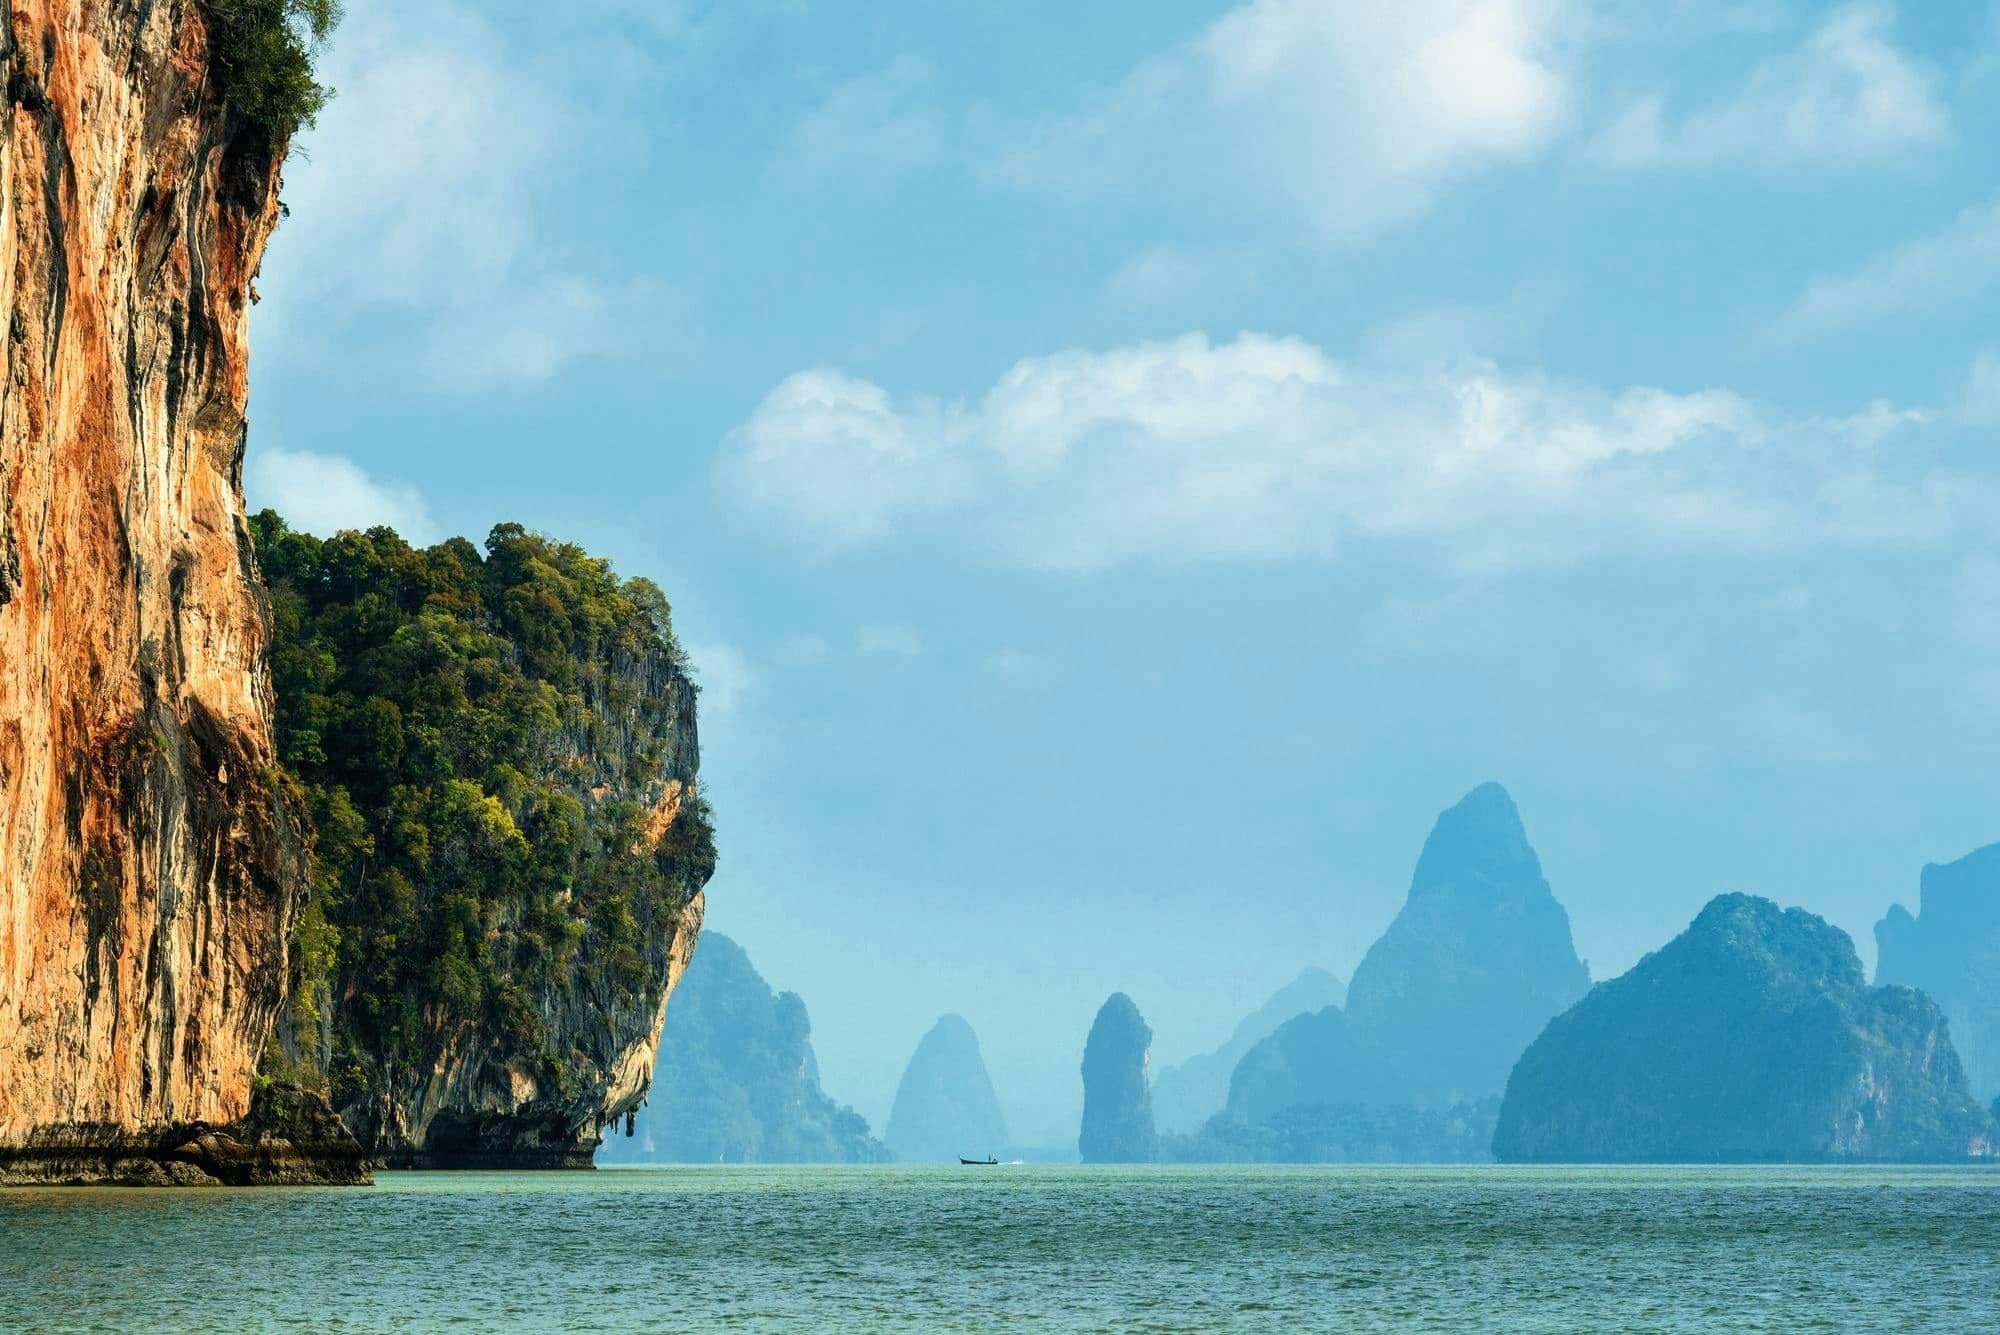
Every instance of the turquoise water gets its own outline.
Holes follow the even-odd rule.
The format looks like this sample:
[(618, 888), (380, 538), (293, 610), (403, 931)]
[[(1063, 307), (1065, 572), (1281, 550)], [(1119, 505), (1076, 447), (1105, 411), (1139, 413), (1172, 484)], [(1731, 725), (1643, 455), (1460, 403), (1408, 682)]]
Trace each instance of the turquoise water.
[(2000, 1327), (2000, 1169), (1054, 1168), (1010, 1166), (990, 1169), (646, 1169), (577, 1174), (385, 1174), (373, 1190), (0, 1191), (0, 1329), (616, 1330), (749, 1329), (1306, 1329), (1979, 1329)]

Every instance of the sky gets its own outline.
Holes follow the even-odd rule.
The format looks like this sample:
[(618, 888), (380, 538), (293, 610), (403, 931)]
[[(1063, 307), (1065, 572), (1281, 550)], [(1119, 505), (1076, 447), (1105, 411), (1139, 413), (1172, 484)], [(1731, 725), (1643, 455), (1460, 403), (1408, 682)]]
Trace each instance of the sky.
[(1310, 964), (1348, 974), (1397, 909), (1434, 816), (1485, 779), (1509, 787), (1595, 978), (1614, 976), (1678, 932), (1713, 894), (1744, 889), (1826, 914), (1872, 962), (1874, 920), (1915, 893), (1919, 868), (2000, 839), (1992, 758), (2000, 741), (2000, 9), (1983, 3), (1637, 0), (1154, 0), (1142, 5), (694, 0), (352, 0), (322, 63), (338, 93), (291, 162), (254, 321), (248, 496), (316, 532), (385, 522), (422, 541), (516, 521), (577, 543), (663, 585), (702, 682), (703, 777), (720, 822), (708, 921), (808, 1003), (825, 1086), (881, 1126), (908, 1053), (942, 1011), (972, 1020), (1019, 1142), (1073, 1140), (1084, 1033), (1108, 992), (1129, 991), (1155, 1028), (1155, 1064), (1215, 1047), (1254, 1005)]

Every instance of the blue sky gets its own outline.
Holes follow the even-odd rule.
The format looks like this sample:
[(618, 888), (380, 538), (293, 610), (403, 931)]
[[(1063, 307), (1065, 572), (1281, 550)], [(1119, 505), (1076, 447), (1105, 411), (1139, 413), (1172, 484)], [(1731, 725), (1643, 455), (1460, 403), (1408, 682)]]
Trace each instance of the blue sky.
[(710, 920), (810, 1005), (826, 1085), (881, 1123), (906, 1056), (942, 1010), (970, 1017), (1022, 1139), (1073, 1136), (1077, 1062), (1091, 1013), (1114, 988), (1136, 997), (1167, 1061), (1221, 1042), (1240, 1014), (1310, 963), (1347, 973), (1394, 912), (1434, 814), (1486, 778), (1509, 785), (1595, 977), (1621, 972), (1723, 889), (1753, 890), (1827, 914), (1872, 958), (1871, 923), (1935, 861), (2000, 838), (1992, 762), (2000, 736), (2000, 335), (2000, 10), (1978, 4), (1485, 0), (878, 4), (355, 1), (324, 62), (339, 93), (291, 166), (256, 317), (249, 494), (314, 530), (387, 521), (425, 539), (514, 519), (582, 543), (666, 587), (704, 680), (704, 770), (722, 825)]

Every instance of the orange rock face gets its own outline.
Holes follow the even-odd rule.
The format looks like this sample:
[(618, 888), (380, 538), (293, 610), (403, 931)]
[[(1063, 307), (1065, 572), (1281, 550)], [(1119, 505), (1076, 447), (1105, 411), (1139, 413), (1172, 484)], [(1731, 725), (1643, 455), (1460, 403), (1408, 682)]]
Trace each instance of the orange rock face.
[(278, 211), (276, 153), (266, 138), (230, 125), (207, 78), (206, 33), (193, 0), (11, 0), (4, 121), (0, 119), (0, 302), (10, 314), (0, 406), (0, 1147), (61, 1127), (140, 1128), (233, 1121), (248, 1110), (252, 1076), (283, 997), (289, 934), (304, 878), (299, 816), (274, 781), (263, 596), (252, 569), (241, 494), (250, 284)]

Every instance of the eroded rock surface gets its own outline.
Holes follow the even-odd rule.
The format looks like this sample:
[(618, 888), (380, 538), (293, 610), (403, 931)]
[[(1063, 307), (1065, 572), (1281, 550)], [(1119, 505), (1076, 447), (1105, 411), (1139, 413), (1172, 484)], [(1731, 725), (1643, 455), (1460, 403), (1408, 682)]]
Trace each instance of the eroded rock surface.
[(13, 0), (3, 42), (9, 101), (0, 122), (0, 304), (8, 313), (0, 404), (0, 1148), (65, 1140), (148, 1145), (176, 1128), (235, 1124), (251, 1112), (252, 1078), (284, 994), (288, 941), (304, 880), (299, 814), (274, 783), (264, 601), (254, 573), (240, 490), (252, 280), (278, 212), (279, 143), (223, 106), (210, 75), (203, 7), (185, 0)]

